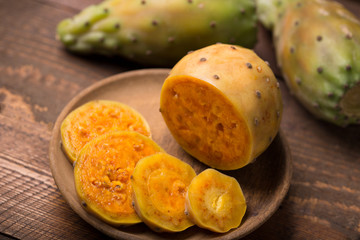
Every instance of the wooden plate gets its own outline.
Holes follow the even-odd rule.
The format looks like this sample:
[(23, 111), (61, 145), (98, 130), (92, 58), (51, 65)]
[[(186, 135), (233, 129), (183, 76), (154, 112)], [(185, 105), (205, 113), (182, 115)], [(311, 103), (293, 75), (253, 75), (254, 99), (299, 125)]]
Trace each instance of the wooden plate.
[(240, 183), (247, 201), (248, 208), (242, 223), (239, 227), (224, 234), (213, 233), (194, 226), (182, 232), (176, 233), (155, 233), (142, 223), (122, 228), (115, 228), (103, 222), (85, 211), (78, 200), (74, 184), (73, 167), (64, 154), (61, 148), (60, 125), (64, 118), (74, 109), (91, 100), (99, 99), (116, 100), (127, 104), (139, 111), (147, 120), (151, 129), (153, 139), (168, 153), (175, 156), (192, 165), (198, 174), (207, 167), (184, 152), (171, 135), (165, 124), (159, 111), (160, 92), (163, 83), (170, 69), (144, 69), (119, 74), (98, 82), (83, 91), (67, 104), (59, 116), (55, 124), (49, 148), (50, 165), (54, 179), (61, 193), (72, 209), (91, 225), (105, 234), (118, 239), (187, 239), (238, 239), (250, 233), (260, 226), (277, 210), (288, 190), (292, 173), (291, 155), (286, 141), (281, 131), (267, 150), (253, 163), (239, 170), (223, 172), (226, 174), (235, 177)]

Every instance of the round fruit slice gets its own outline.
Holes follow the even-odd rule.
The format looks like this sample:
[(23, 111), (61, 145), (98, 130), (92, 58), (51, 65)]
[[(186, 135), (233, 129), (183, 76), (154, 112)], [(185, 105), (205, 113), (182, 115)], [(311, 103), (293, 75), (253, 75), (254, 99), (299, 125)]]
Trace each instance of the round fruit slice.
[(177, 63), (164, 83), (161, 91), (160, 110), (165, 121), (170, 131), (178, 143), (191, 155), (213, 168), (228, 170), (238, 169), (246, 165), (263, 152), (271, 143), (279, 129), (282, 113), (282, 101), (281, 94), (277, 80), (268, 65), (251, 50), (232, 45), (222, 44), (216, 44), (190, 53)]
[(196, 174), (192, 167), (186, 163), (172, 156), (165, 153), (158, 153), (140, 160), (134, 170), (132, 177), (132, 185), (134, 193), (135, 207), (136, 211), (143, 222), (155, 231), (160, 232), (176, 232), (184, 230), (189, 227), (194, 225), (187, 217), (184, 212), (185, 208), (185, 197), (189, 184)]
[(118, 131), (116, 132), (110, 132), (96, 138), (86, 144), (80, 153), (75, 165), (74, 170), (75, 184), (77, 193), (85, 209), (94, 214), (106, 222), (113, 225), (127, 225), (137, 223), (141, 221), (137, 215), (132, 205), (133, 200), (132, 195), (132, 189), (130, 179), (135, 166), (139, 160), (147, 156), (163, 151), (153, 140), (137, 132), (125, 131)]
[(221, 173), (213, 169), (207, 169), (194, 178), (189, 187), (186, 197), (186, 211), (193, 222), (200, 227), (216, 232), (223, 233), (239, 226), (246, 211), (246, 202), (241, 188), (236, 179)]
[(129, 106), (115, 101), (100, 100), (97, 100), (86, 103), (73, 111), (63, 120), (61, 127), (61, 135), (63, 147), (70, 161), (72, 162), (76, 161), (76, 159), (83, 146), (92, 139), (105, 133), (110, 131), (123, 130), (136, 131), (146, 136), (150, 136), (150, 129), (148, 124), (141, 114)]

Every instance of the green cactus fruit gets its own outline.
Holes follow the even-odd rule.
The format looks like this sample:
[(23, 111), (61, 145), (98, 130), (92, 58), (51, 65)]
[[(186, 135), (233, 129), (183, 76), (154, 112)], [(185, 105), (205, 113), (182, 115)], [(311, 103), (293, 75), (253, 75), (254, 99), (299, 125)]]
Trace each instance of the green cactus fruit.
[(89, 6), (77, 15), (70, 19), (66, 19), (59, 23), (57, 30), (57, 36), (69, 50), (80, 53), (93, 53), (109, 55), (119, 55), (144, 64), (163, 66), (171, 66), (179, 60), (188, 52), (218, 42), (231, 43), (251, 48), (255, 45), (257, 29), (256, 24), (257, 20), (254, 0), (174, 0), (170, 1), (148, 0), (135, 0), (131, 1), (119, 0), (108, 0), (96, 5)]
[(275, 27), (274, 26), (285, 10), (287, 5), (291, 2), (296, 1), (294, 0), (255, 0), (257, 11), (256, 9), (257, 16), (259, 20), (267, 29), (271, 30)]
[(360, 21), (340, 4), (332, 1), (316, 0), (299, 0), (289, 5), (283, 16), (274, 28), (274, 38), (277, 60), (289, 89), (310, 112), (322, 119), (341, 126), (360, 123)]

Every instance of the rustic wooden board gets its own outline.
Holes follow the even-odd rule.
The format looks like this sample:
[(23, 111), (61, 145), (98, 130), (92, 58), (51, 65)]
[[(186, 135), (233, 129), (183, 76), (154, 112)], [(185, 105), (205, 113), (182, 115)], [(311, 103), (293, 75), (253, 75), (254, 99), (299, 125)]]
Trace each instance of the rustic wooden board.
[[(0, 187), (0, 238), (39, 239), (107, 239), (106, 236), (81, 219), (69, 206), (60, 193), (52, 178), (48, 157), (48, 147), (54, 123), (64, 106), (78, 93), (86, 87), (104, 78), (124, 71), (143, 68), (120, 58), (112, 59), (101, 57), (84, 57), (73, 55), (65, 51), (60, 43), (55, 40), (55, 29), (58, 22), (64, 18), (69, 17), (91, 2), (100, 2), (89, 0), (68, 1), (56, 0), (0, 0)], [(289, 93), (285, 85), (281, 84), (284, 103), (284, 115), (281, 127), (289, 143), (293, 158), (294, 172), (289, 192), (279, 209), (263, 226), (243, 239), (360, 239), (360, 126), (353, 126), (343, 129), (317, 120), (305, 110)], [(257, 48), (257, 52), (266, 60), (273, 59), (270, 33), (262, 30), (258, 45), (268, 47)], [(358, 0), (341, 0), (345, 5), (359, 17), (360, 13), (360, 5)], [(276, 62), (272, 62), (272, 67), (276, 66)]]

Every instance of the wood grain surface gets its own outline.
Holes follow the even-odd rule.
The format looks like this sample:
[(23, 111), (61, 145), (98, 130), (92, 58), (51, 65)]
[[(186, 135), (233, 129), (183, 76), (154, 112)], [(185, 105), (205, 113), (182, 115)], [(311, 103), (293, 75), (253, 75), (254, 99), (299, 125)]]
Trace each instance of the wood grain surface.
[[(82, 8), (100, 0), (80, 0), (76, 1), (64, 0), (0, 0), (0, 235), (0, 239), (108, 239), (108, 237), (89, 225), (72, 210), (61, 195), (52, 177), (49, 165), (48, 148), (52, 130), (54, 123), (64, 106), (81, 90), (102, 79), (118, 73), (143, 67), (120, 58), (90, 57), (77, 56), (67, 52), (55, 38), (55, 29), (59, 21), (76, 13)], [(305, 110), (290, 94), (283, 82), (281, 86), (284, 102), (284, 114), (281, 127), (289, 143), (293, 158), (294, 171), (289, 192), (279, 209), (263, 226), (244, 238), (248, 240), (263, 239), (360, 239), (360, 126), (340, 128), (316, 119)], [(270, 62), (275, 72), (277, 72), (269, 33), (262, 29), (260, 41), (256, 49), (259, 55)], [(360, 3), (355, 0), (341, 1), (360, 18)]]

